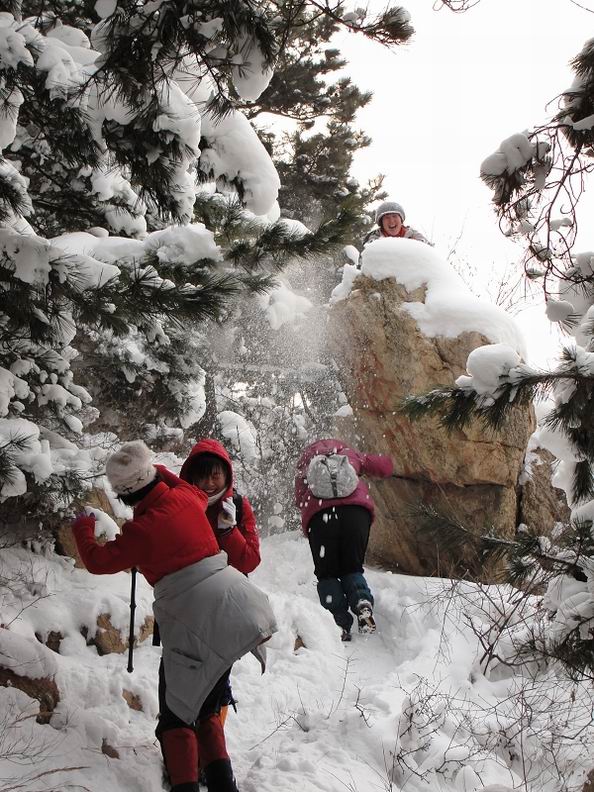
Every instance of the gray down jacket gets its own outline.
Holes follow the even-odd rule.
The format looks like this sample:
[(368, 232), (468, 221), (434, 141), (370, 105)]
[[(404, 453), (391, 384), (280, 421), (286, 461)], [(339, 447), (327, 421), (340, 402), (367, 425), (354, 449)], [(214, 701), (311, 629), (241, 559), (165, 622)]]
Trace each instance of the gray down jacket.
[(226, 553), (219, 553), (161, 578), (155, 585), (153, 609), (159, 628), (163, 651), (167, 706), (188, 725), (194, 722), (207, 695), (224, 672), (243, 655), (252, 651), (261, 659), (257, 647), (277, 630), (276, 623), (267, 595), (234, 568), (227, 565)]

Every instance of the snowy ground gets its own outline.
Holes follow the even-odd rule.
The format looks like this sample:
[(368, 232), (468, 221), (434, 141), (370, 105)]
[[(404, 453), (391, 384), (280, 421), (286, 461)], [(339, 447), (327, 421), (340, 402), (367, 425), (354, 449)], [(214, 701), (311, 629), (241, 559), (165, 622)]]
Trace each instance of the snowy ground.
[[(351, 644), (342, 644), (332, 618), (318, 604), (307, 541), (297, 534), (283, 534), (263, 541), (263, 563), (251, 578), (269, 593), (281, 628), (269, 643), (267, 673), (261, 677), (257, 662), (249, 655), (234, 666), (233, 683), (239, 712), (229, 714), (227, 730), (229, 746), (241, 792), (370, 792), (388, 790), (447, 792), (477, 792), (493, 784), (531, 792), (557, 792), (582, 789), (584, 771), (594, 766), (590, 693), (545, 675), (532, 682), (499, 669), (486, 678), (477, 668), (477, 640), (463, 618), (460, 601), (434, 597), (450, 583), (369, 570), (368, 578), (376, 596), (377, 635), (355, 636)], [(29, 674), (54, 673), (62, 699), (49, 725), (40, 725), (26, 715), (39, 709), (20, 691), (0, 686), (0, 792), (16, 789), (27, 791), (69, 790), (163, 792), (160, 754), (153, 735), (157, 711), (156, 684), (159, 650), (146, 644), (136, 650), (134, 674), (127, 674), (125, 654), (99, 656), (80, 635), (80, 624), (93, 625), (98, 613), (110, 611), (114, 622), (127, 629), (129, 575), (94, 577), (56, 556), (40, 557), (21, 551), (4, 551), (3, 562), (14, 571), (17, 557), (45, 588), (11, 586), (15, 598), (0, 600), (0, 623), (10, 630), (0, 630), (0, 654), (28, 664)], [(53, 630), (65, 633), (59, 656), (33, 638)], [(464, 614), (481, 618), (481, 597), (469, 586), (465, 586)], [(150, 609), (151, 589), (140, 583), (138, 624)], [(121, 695), (126, 688), (141, 697), (143, 711), (131, 711)], [(120, 758), (107, 755), (108, 746), (115, 748)], [(294, 650), (297, 635), (305, 646)], [(15, 611), (16, 600), (29, 607)]]

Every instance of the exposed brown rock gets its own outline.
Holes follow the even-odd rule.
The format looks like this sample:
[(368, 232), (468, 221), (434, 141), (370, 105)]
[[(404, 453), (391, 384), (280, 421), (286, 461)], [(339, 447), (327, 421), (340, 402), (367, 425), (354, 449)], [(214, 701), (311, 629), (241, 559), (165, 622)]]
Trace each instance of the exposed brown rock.
[(475, 578), (478, 574), (487, 579), (496, 579), (497, 567), (487, 567), (469, 551), (452, 558), (443, 544), (428, 541), (418, 529), (419, 516), (414, 512), (419, 503), (434, 507), (437, 512), (449, 517), (453, 516), (464, 525), (480, 531), (494, 530), (497, 535), (511, 536), (515, 530), (516, 514), (516, 495), (514, 489), (498, 485), (478, 484), (463, 488), (450, 484), (437, 484), (427, 481), (411, 479), (391, 479), (372, 483), (371, 488), (379, 515), (372, 528), (368, 557), (371, 562), (410, 574), (450, 577), (454, 576)]
[[(119, 629), (115, 628), (111, 622), (110, 614), (105, 613), (98, 615), (97, 622), (97, 630), (93, 638), (89, 641), (87, 636), (87, 642), (91, 645), (95, 645), (99, 655), (103, 655), (113, 653), (125, 653), (128, 649), (128, 634), (122, 635)], [(136, 644), (141, 643), (152, 635), (154, 620), (152, 616), (147, 616), (140, 628), (136, 628)]]
[(54, 710), (60, 699), (59, 691), (54, 680), (50, 677), (34, 678), (18, 675), (11, 670), (0, 666), (0, 686), (7, 687), (13, 687), (20, 690), (30, 697), (39, 701), (40, 707), (36, 720), (40, 724), (48, 723)]
[(111, 758), (118, 759), (120, 758), (119, 751), (118, 753), (117, 749), (110, 745), (104, 737), (102, 743), (101, 749), (102, 753), (106, 755)]
[(305, 648), (305, 644), (302, 639), (301, 636), (297, 635), (295, 639), (294, 646), (294, 652), (298, 651), (298, 649), (303, 648)]
[(130, 709), (137, 711), (143, 711), (142, 699), (138, 695), (127, 689), (122, 689), (122, 696), (126, 701)]
[[(388, 454), (394, 459), (396, 476), (403, 477), (372, 485), (377, 499), (377, 517), (370, 540), (370, 557), (407, 573), (466, 575), (469, 559), (448, 558), (446, 550), (422, 541), (411, 509), (422, 502), (463, 520), (469, 528), (481, 529), (493, 527), (502, 535), (512, 536), (517, 524), (517, 487), (528, 439), (535, 425), (532, 409), (517, 408), (503, 431), (495, 434), (476, 422), (463, 431), (445, 432), (434, 417), (411, 422), (398, 411), (407, 396), (424, 394), (437, 386), (451, 385), (464, 372), (469, 352), (490, 342), (478, 332), (466, 332), (455, 338), (424, 336), (413, 317), (402, 309), (403, 303), (424, 300), (424, 288), (410, 293), (393, 279), (378, 281), (360, 275), (350, 296), (331, 307), (328, 332), (329, 344), (354, 416), (337, 422), (337, 434), (363, 450)], [(472, 574), (491, 580), (493, 570), (474, 569)]]
[(48, 648), (57, 653), (59, 653), (59, 648), (64, 636), (61, 632), (57, 631), (50, 631), (45, 638), (40, 634), (36, 632), (36, 637), (39, 642), (45, 644)]

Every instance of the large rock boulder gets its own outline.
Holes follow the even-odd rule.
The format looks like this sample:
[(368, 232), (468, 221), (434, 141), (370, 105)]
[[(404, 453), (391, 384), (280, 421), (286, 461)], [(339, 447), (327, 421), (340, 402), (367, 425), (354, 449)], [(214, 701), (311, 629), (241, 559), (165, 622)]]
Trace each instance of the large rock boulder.
[(356, 276), (351, 289), (340, 287), (329, 314), (329, 342), (353, 415), (350, 419), (339, 419), (338, 434), (368, 452), (388, 453), (394, 460), (396, 478), (371, 485), (378, 509), (369, 547), (370, 558), (401, 571), (417, 574), (461, 575), (492, 579), (493, 570), (477, 568), (476, 560), (427, 540), (419, 529), (417, 507), (423, 503), (477, 531), (492, 530), (503, 536), (512, 536), (517, 526), (518, 482), (529, 437), (535, 427), (531, 409), (515, 409), (504, 429), (496, 434), (475, 421), (466, 429), (446, 433), (435, 416), (412, 422), (399, 411), (406, 396), (423, 394), (438, 386), (450, 386), (465, 372), (467, 356), (475, 347), (494, 342), (513, 344), (521, 352), (521, 341), (511, 319), (503, 311), (473, 298), (456, 275), (427, 245), (407, 240), (379, 240), (365, 249), (362, 273)]

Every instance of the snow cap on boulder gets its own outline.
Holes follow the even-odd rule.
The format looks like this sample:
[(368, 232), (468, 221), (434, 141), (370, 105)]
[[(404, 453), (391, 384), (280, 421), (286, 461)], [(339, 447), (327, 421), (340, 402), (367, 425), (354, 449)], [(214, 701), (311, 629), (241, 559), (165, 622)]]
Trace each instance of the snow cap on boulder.
[(115, 493), (119, 495), (125, 495), (133, 493), (147, 486), (155, 477), (156, 471), (152, 461), (151, 451), (142, 440), (127, 442), (108, 459), (106, 466), (106, 474), (110, 484)]
[(392, 201), (383, 201), (377, 208), (375, 214), (375, 220), (378, 225), (381, 225), (381, 220), (384, 215), (392, 213), (400, 215), (403, 223), (405, 222), (405, 213), (403, 208), (399, 203)]

